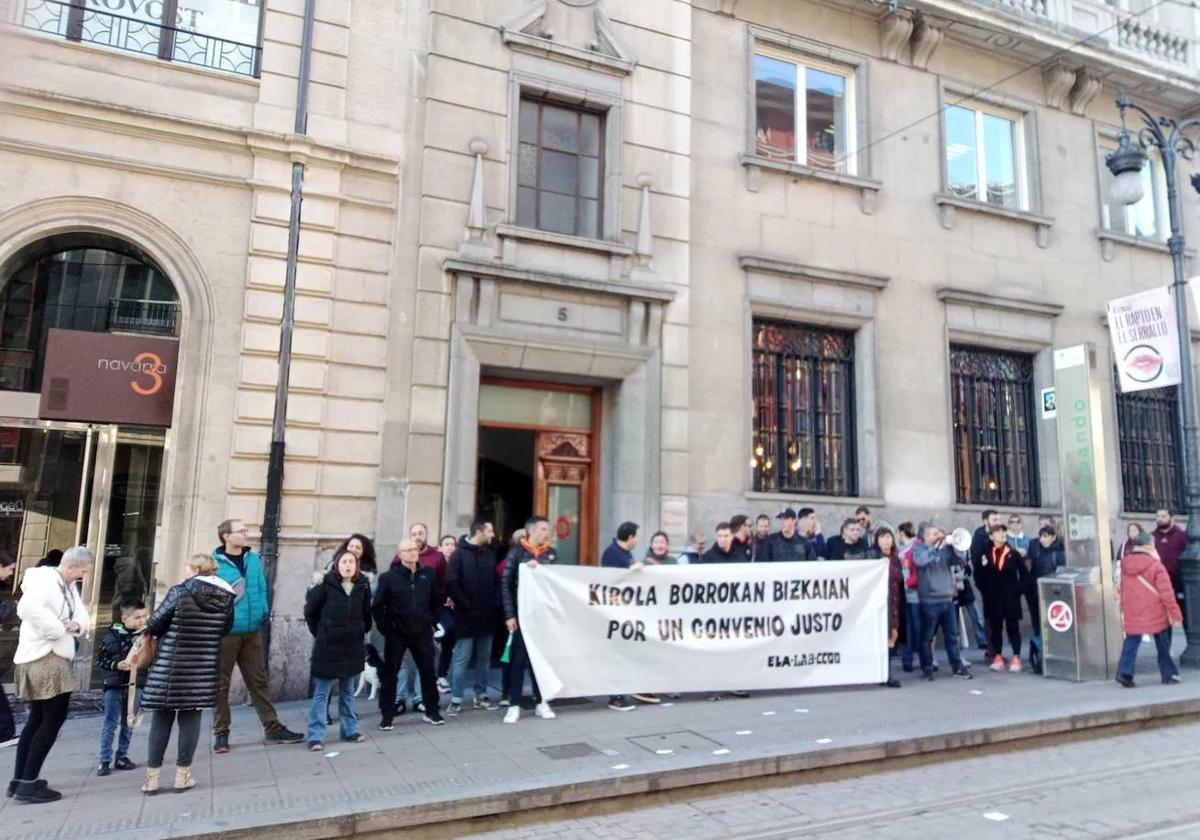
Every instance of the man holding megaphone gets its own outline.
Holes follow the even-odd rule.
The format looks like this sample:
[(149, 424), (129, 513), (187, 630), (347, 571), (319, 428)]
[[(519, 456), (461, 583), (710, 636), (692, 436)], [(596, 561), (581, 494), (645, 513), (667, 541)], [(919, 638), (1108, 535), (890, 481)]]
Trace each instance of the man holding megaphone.
[(967, 679), (972, 678), (960, 655), (954, 602), (957, 590), (953, 569), (958, 563), (957, 555), (941, 527), (929, 522), (922, 522), (919, 529), (918, 541), (913, 550), (913, 562), (917, 569), (919, 596), (923, 618), (919, 654), (923, 680), (930, 681), (934, 679), (932, 650), (931, 645), (934, 636), (940, 628), (946, 650), (954, 675)]

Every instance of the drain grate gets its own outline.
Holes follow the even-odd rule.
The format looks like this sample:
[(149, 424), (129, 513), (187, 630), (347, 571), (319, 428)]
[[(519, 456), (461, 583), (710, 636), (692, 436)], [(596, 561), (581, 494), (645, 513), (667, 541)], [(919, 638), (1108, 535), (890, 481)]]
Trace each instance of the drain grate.
[(669, 750), (674, 754), (686, 752), (709, 752), (724, 745), (690, 730), (683, 730), (629, 738), (629, 742), (651, 753), (658, 754), (663, 750)]
[(565, 744), (541, 747), (537, 749), (548, 757), (555, 760), (581, 758), (601, 754), (599, 750), (584, 742), (574, 742)]

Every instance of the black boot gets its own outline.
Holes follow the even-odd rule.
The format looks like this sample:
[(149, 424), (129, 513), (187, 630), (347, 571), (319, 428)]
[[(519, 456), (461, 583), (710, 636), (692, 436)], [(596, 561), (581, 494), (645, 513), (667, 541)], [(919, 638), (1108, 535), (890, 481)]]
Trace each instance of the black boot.
[(50, 788), (44, 781), (20, 781), (15, 792), (15, 800), (29, 804), (43, 804), (57, 801), (62, 798), (62, 794)]

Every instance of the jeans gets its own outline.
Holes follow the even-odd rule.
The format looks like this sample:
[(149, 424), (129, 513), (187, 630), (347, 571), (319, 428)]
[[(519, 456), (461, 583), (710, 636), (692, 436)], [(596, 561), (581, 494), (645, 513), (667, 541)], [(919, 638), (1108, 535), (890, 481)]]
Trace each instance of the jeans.
[(398, 672), (406, 652), (411, 652), (419, 675), (423, 701), (426, 715), (438, 714), (439, 708), (439, 696), (436, 684), (432, 629), (416, 635), (388, 635), (385, 639), (384, 667), (380, 677), (379, 705), (382, 719), (391, 720), (395, 712)]
[(45, 700), (36, 700), (28, 702), (29, 714), (21, 733), (17, 748), (13, 779), (19, 781), (33, 781), (39, 778), (44, 761), (55, 742), (69, 711), (70, 691)]
[[(104, 716), (100, 737), (99, 763), (110, 764), (114, 758), (127, 757), (133, 730), (128, 725), (127, 713), (128, 687), (120, 689), (106, 689), (103, 694), (103, 706)], [(140, 708), (142, 697), (142, 690), (138, 688), (135, 703)], [(113, 751), (113, 738), (119, 728), (119, 733), (115, 757)]]
[(309, 711), (307, 727), (307, 739), (308, 743), (323, 742), (326, 730), (329, 698), (335, 683), (338, 689), (340, 734), (343, 739), (349, 739), (358, 734), (358, 721), (355, 706), (356, 675), (339, 679), (313, 678), (314, 689)]
[(528, 653), (524, 642), (522, 631), (518, 630), (513, 636), (510, 654), (510, 667), (509, 698), (511, 706), (519, 706), (524, 685), (525, 671), (529, 670), (533, 693), (535, 697), (541, 697), (534, 672), (529, 661)]
[(934, 665), (931, 645), (933, 637), (940, 627), (945, 647), (951, 666), (956, 670), (964, 667), (960, 654), (958, 641), (956, 607), (951, 602), (921, 604), (923, 613), (921, 643), (919, 653), (922, 673), (931, 673)]
[[(1178, 670), (1171, 657), (1172, 629), (1170, 627), (1153, 635), (1155, 642), (1160, 673), (1164, 679), (1179, 674)], [(1142, 640), (1142, 635), (1125, 635), (1117, 670), (1118, 674), (1132, 679), (1136, 669), (1136, 660)]]
[(474, 695), (477, 699), (486, 697), (493, 639), (491, 634), (458, 638), (455, 643), (450, 672), (452, 702), (461, 702), (464, 695), (464, 684), (468, 675), (474, 678)]
[(178, 731), (176, 767), (190, 769), (199, 740), (202, 710), (155, 709), (152, 713), (149, 737), (147, 767), (151, 769), (161, 769), (173, 726), (178, 719)]
[(913, 656), (918, 653), (922, 637), (922, 631), (923, 617), (920, 602), (905, 602), (906, 629), (906, 641), (900, 645), (900, 654), (902, 666), (906, 670), (911, 670), (913, 666)]
[(405, 653), (398, 672), (398, 680), (397, 699), (403, 701), (412, 700), (413, 706), (422, 695), (423, 690), (418, 671), (411, 650)]
[(218, 700), (213, 719), (213, 734), (227, 734), (230, 728), (231, 716), (229, 701), (230, 682), (234, 666), (238, 667), (252, 699), (254, 707), (265, 730), (270, 731), (280, 726), (276, 711), (269, 699), (267, 673), (261, 636), (259, 632), (225, 636), (222, 642), (222, 656)]
[(988, 638), (984, 623), (981, 619), (978, 607), (976, 602), (973, 601), (965, 606), (970, 623), (970, 626), (975, 648), (982, 649), (986, 646)]

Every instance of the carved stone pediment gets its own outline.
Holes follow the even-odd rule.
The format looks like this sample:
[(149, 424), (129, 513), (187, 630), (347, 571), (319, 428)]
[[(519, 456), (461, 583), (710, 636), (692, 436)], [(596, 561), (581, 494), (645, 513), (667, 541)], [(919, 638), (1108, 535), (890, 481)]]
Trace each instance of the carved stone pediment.
[(521, 13), (502, 27), (503, 39), (512, 49), (542, 55), (612, 73), (629, 74), (636, 62), (614, 31), (610, 21), (603, 11), (601, 0), (534, 0)]

